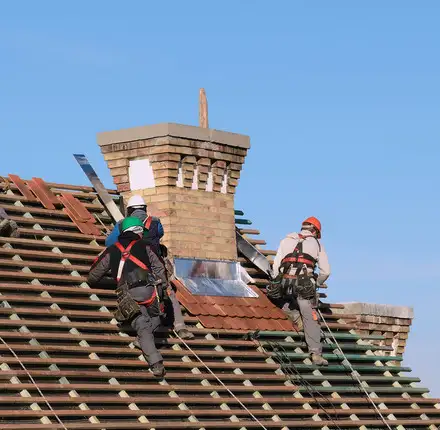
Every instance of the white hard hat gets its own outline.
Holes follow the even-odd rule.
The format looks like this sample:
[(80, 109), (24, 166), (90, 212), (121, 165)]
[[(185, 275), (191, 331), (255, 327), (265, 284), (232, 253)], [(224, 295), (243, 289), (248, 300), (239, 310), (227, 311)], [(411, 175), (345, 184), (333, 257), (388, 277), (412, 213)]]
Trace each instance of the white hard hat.
[(133, 195), (128, 201), (127, 208), (131, 207), (140, 206), (146, 206), (146, 204), (142, 196), (138, 195)]

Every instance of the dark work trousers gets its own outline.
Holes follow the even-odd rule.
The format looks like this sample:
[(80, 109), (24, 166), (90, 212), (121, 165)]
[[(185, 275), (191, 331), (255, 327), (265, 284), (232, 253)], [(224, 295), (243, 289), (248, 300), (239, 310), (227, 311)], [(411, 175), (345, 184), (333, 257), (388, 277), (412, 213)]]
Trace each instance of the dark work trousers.
[[(152, 317), (148, 314), (147, 307), (140, 305), (141, 310), (141, 314), (131, 321), (131, 327), (136, 331), (141, 348), (149, 364), (152, 365), (163, 360), (162, 356), (155, 346), (155, 342), (154, 333), (161, 324), (160, 316)], [(138, 303), (150, 299), (154, 289), (150, 286), (146, 287), (141, 286), (130, 289), (130, 294)]]
[[(297, 321), (299, 312), (303, 322), (305, 340), (307, 344), (309, 353), (322, 354), (321, 333), (321, 329), (319, 323), (314, 318), (313, 306), (311, 300), (302, 299), (298, 297), (290, 300), (282, 300), (279, 305), (282, 309), (293, 322)], [(283, 284), (295, 282), (295, 280), (282, 280)]]
[(170, 288), (168, 294), (169, 299), (172, 307), (173, 319), (173, 326), (174, 328), (177, 332), (185, 328), (185, 323), (180, 304), (177, 299), (176, 294), (173, 288)]

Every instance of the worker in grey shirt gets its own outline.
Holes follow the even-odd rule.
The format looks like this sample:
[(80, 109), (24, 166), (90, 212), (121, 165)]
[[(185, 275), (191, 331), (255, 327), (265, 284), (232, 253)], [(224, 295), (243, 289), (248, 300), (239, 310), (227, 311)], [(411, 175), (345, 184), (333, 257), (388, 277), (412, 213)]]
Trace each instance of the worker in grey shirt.
[(11, 220), (4, 209), (0, 207), (0, 236), (8, 237), (6, 236), (17, 238), (20, 236), (18, 228), (18, 226), (15, 221)]
[[(303, 325), (305, 338), (313, 363), (317, 365), (325, 365), (329, 364), (322, 356), (321, 331), (316, 313), (313, 309), (316, 295), (314, 295), (315, 288), (323, 285), (330, 275), (330, 267), (325, 249), (320, 241), (321, 235), (321, 222), (314, 217), (309, 217), (303, 222), (301, 232), (288, 234), (280, 243), (273, 265), (273, 276), (281, 278), (280, 282), (282, 295), (279, 300), (274, 301), (276, 305), (282, 308), (299, 329)], [(319, 272), (316, 277), (315, 270), (317, 266)]]

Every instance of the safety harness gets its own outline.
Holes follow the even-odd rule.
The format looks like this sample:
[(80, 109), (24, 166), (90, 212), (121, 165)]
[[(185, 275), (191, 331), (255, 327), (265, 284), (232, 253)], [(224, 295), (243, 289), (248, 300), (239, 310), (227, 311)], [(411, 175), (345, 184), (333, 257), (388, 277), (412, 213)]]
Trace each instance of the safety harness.
[[(118, 268), (117, 278), (118, 284), (121, 278), (124, 267), (127, 260), (129, 260), (137, 266), (145, 271), (150, 272), (146, 264), (144, 263), (132, 254), (131, 255), (131, 251), (133, 247), (140, 239), (135, 239), (129, 243), (129, 244), (125, 249), (119, 241), (114, 244), (121, 253), (121, 257)], [(160, 302), (157, 290), (157, 286), (155, 285), (151, 296), (149, 299), (139, 302), (135, 302), (139, 305), (143, 305), (148, 308), (157, 303), (159, 309), (159, 313), (163, 313), (163, 306)], [(126, 286), (126, 291), (138, 285), (136, 284)]]
[[(318, 260), (303, 252), (303, 242), (310, 237), (316, 240), (321, 251), (321, 248), (318, 240), (312, 236), (306, 236), (299, 234), (299, 239), (293, 251), (285, 256), (281, 262), (279, 273), (277, 277), (270, 284), (267, 289), (267, 293), (268, 297), (275, 300), (284, 299), (290, 299), (295, 297), (310, 300), (316, 298), (316, 289), (313, 275), (309, 273), (307, 269), (313, 270)], [(290, 271), (292, 267), (296, 268), (295, 274), (291, 275)]]
[(318, 242), (319, 251), (321, 251), (321, 247), (319, 241), (313, 236), (306, 236), (299, 234), (299, 240), (292, 252), (288, 254), (282, 259), (280, 268), (283, 274), (283, 278), (290, 278), (293, 276), (289, 274), (291, 267), (297, 267), (296, 273), (294, 277), (298, 276), (304, 264), (308, 268), (313, 270), (317, 262), (317, 260), (310, 255), (303, 252), (303, 242), (309, 237), (314, 239)]
[(144, 226), (148, 231), (150, 228), (151, 224), (153, 220), (153, 217), (152, 216), (148, 216), (145, 220), (144, 222)]
[(129, 244), (125, 249), (120, 242), (116, 242), (115, 245), (121, 253), (121, 257), (118, 269), (117, 276), (117, 281), (119, 282), (121, 277), (124, 266), (127, 259), (131, 261), (139, 267), (144, 270), (149, 271), (148, 267), (140, 260), (131, 254), (131, 250), (134, 245), (139, 240), (132, 240)]

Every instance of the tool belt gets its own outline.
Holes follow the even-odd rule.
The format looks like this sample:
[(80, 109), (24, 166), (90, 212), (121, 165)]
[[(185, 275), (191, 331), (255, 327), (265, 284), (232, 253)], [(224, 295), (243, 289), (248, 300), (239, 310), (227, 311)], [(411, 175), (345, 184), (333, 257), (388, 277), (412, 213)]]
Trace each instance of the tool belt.
[(278, 300), (282, 299), (286, 300), (297, 299), (312, 300), (316, 298), (316, 285), (313, 278), (306, 274), (307, 275), (287, 275), (280, 275), (271, 282), (267, 289), (267, 296), (271, 299)]
[[(159, 316), (163, 316), (164, 311), (163, 300), (163, 288), (160, 287), (161, 281), (156, 279), (150, 274), (146, 279), (144, 276), (138, 277), (134, 277), (118, 286), (116, 290), (117, 300), (117, 309), (114, 314), (116, 320), (121, 323), (127, 322), (131, 321), (141, 314), (141, 305), (147, 309), (148, 314), (151, 318)], [(154, 288), (151, 298), (142, 302), (138, 302), (131, 297), (130, 290), (140, 286), (150, 286)]]
[(130, 322), (141, 313), (140, 307), (138, 303), (132, 298), (129, 292), (129, 285), (125, 282), (120, 285), (116, 288), (117, 302), (117, 309), (114, 314), (116, 320), (121, 323)]

